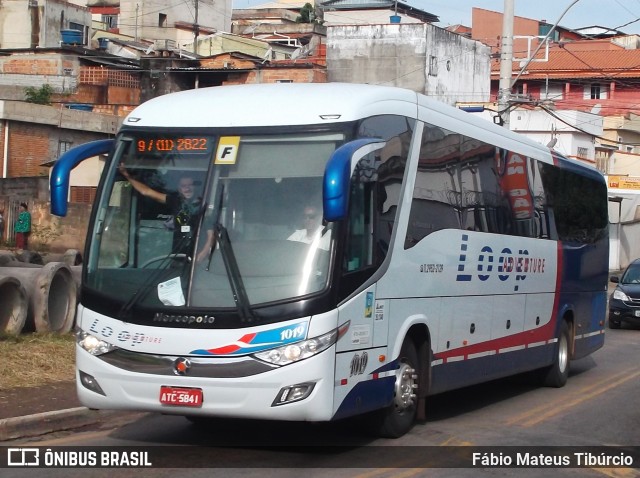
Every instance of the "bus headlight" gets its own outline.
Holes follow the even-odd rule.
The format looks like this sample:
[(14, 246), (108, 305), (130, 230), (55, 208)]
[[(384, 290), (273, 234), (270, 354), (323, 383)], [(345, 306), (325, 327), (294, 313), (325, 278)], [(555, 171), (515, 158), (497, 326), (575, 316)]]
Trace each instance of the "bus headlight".
[(280, 347), (253, 354), (252, 356), (260, 360), (276, 365), (281, 366), (285, 365), (309, 358), (325, 350), (337, 342), (340, 337), (345, 334), (349, 326), (350, 322), (346, 322), (345, 324), (323, 335)]
[(88, 333), (81, 330), (76, 330), (76, 343), (83, 349), (91, 354), (96, 356), (104, 354), (116, 349), (117, 347), (96, 337), (93, 335)]

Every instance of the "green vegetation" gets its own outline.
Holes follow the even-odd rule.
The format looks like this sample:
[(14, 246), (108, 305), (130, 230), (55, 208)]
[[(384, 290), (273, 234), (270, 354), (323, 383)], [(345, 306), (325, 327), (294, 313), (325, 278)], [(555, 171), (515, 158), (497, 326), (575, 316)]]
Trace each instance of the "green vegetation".
[(25, 100), (26, 102), (44, 105), (51, 105), (51, 98), (54, 92), (53, 87), (47, 84), (43, 84), (40, 88), (30, 87), (25, 88)]
[(305, 3), (305, 4), (300, 10), (300, 16), (296, 17), (296, 22), (301, 23), (317, 23), (321, 24), (320, 19), (316, 13), (314, 6), (309, 3)]

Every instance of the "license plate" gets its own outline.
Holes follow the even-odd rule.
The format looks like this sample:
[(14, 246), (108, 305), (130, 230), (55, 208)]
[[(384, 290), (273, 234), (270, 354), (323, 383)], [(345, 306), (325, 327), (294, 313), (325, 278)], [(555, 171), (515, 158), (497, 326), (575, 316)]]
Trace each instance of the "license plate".
[(201, 407), (203, 402), (203, 394), (202, 389), (196, 388), (184, 388), (165, 386), (161, 386), (160, 391), (160, 403), (164, 405), (187, 407)]

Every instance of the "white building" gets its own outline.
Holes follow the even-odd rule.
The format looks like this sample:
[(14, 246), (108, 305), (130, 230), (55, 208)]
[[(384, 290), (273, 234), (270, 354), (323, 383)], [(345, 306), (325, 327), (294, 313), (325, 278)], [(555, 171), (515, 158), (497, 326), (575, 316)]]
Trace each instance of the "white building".
[(72, 3), (60, 0), (3, 0), (0, 4), (0, 49), (54, 48), (59, 47), (63, 39), (63, 30), (74, 30), (82, 32), (78, 40), (80, 45), (87, 45), (91, 34), (91, 14), (88, 8)]
[(336, 25), (327, 28), (327, 64), (328, 80), (332, 82), (363, 83), (402, 87), (421, 93), (448, 104), (454, 105), (458, 102), (477, 102), (488, 101), (490, 92), (490, 47), (427, 23), (388, 23), (373, 25)]
[(118, 23), (120, 33), (138, 39), (168, 41), (180, 47), (185, 44), (193, 43), (196, 33), (205, 35), (221, 31), (231, 31), (232, 0), (197, 0), (182, 2), (172, 2), (165, 0), (120, 0), (120, 15)]

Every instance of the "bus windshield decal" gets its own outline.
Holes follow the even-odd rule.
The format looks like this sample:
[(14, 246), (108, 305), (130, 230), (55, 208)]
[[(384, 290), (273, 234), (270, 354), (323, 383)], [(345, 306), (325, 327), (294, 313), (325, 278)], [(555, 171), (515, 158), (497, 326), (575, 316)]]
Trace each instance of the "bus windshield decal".
[(192, 354), (205, 355), (238, 355), (252, 353), (303, 340), (307, 334), (307, 322), (302, 322), (295, 324), (255, 333), (246, 334), (233, 343), (220, 347), (209, 349), (200, 349), (189, 352)]

